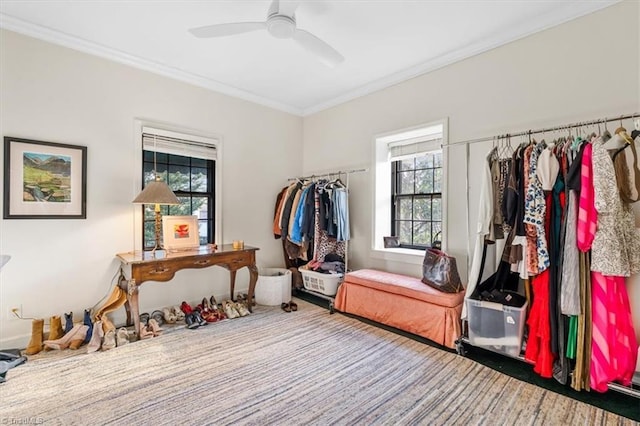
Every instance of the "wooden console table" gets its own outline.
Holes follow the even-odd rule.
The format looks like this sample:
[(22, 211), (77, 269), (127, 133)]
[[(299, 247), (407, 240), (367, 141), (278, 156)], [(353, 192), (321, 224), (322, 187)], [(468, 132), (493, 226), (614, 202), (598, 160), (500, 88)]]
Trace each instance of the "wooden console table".
[[(208, 246), (202, 246), (198, 249), (186, 251), (172, 252), (158, 250), (154, 253), (141, 251), (122, 253), (116, 255), (121, 262), (128, 280), (120, 282), (120, 287), (127, 293), (127, 300), (125, 306), (127, 317), (127, 325), (134, 325), (138, 337), (140, 333), (138, 294), (138, 287), (146, 281), (156, 281), (163, 282), (170, 281), (178, 270), (197, 268), (204, 268), (216, 265), (223, 267), (230, 272), (230, 297), (233, 298), (234, 294), (236, 271), (243, 267), (248, 267), (250, 274), (250, 283), (248, 293), (248, 300), (252, 301), (258, 276), (258, 271), (255, 260), (255, 253), (259, 248), (245, 246), (243, 249), (234, 249), (231, 244), (215, 248)], [(252, 310), (250, 302), (248, 310)]]

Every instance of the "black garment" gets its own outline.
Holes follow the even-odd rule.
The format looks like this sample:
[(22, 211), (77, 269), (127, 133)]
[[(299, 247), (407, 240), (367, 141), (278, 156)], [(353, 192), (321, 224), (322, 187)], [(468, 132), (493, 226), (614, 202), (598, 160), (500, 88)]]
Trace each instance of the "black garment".
[(579, 195), (581, 187), (581, 167), (582, 159), (586, 143), (583, 143), (580, 148), (576, 156), (572, 162), (567, 173), (566, 185), (568, 189), (576, 190)]
[[(315, 200), (316, 184), (312, 183), (307, 192), (304, 202), (304, 214), (302, 220), (301, 229), (301, 233), (303, 241), (312, 241), (314, 236), (315, 216)], [(303, 202), (302, 200), (299, 202)]]
[(320, 199), (319, 206), (319, 225), (321, 230), (326, 231), (328, 224), (328, 216), (330, 209), (330, 198), (329, 194), (324, 186), (318, 186), (319, 190), (319, 195)]
[(518, 150), (518, 156), (520, 159), (518, 166), (518, 193), (520, 194), (517, 201), (517, 207), (515, 223), (516, 231), (516, 236), (526, 236), (525, 226), (524, 225), (525, 203), (524, 180), (524, 152), (527, 147), (527, 145), (521, 146)]
[(326, 206), (326, 210), (327, 214), (326, 219), (326, 231), (328, 236), (335, 238), (337, 237), (337, 228), (333, 205), (333, 200), (332, 196), (333, 192), (332, 188), (328, 194), (327, 192), (327, 198), (328, 202)]
[(515, 223), (518, 210), (518, 201), (520, 197), (519, 186), (520, 172), (520, 164), (522, 161), (518, 156), (518, 150), (516, 149), (513, 154), (511, 161), (509, 172), (509, 178), (507, 187), (503, 198), (502, 207), (502, 211), (505, 222), (507, 224), (511, 227), (513, 227)]

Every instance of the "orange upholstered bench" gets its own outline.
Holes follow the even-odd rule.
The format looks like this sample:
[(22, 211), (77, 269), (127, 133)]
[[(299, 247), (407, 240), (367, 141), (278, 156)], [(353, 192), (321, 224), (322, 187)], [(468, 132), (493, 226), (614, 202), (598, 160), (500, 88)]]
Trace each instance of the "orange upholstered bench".
[(452, 294), (441, 292), (426, 285), (418, 278), (371, 269), (364, 269), (347, 273), (338, 290), (335, 301), (335, 308), (339, 311), (356, 315), (418, 335), (450, 348), (455, 348), (455, 342), (461, 335), (460, 317), (464, 298), (464, 292)]

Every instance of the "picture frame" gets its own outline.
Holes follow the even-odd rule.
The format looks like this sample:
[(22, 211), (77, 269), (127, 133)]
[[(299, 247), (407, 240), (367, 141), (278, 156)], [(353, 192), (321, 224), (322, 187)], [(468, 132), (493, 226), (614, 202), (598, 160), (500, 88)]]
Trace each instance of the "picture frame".
[(197, 216), (162, 216), (163, 248), (168, 251), (173, 251), (194, 249), (200, 247), (199, 238), (198, 220)]
[(82, 146), (18, 138), (6, 136), (4, 140), (4, 178), (3, 219), (86, 219), (87, 152), (87, 146)]

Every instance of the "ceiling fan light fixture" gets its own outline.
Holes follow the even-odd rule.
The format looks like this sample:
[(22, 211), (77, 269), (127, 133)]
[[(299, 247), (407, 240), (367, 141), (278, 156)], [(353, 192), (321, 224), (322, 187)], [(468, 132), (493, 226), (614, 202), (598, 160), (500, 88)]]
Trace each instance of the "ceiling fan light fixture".
[(292, 37), (296, 29), (296, 24), (295, 20), (287, 16), (281, 15), (273, 15), (268, 18), (267, 23), (267, 29), (269, 33), (274, 37), (280, 39), (288, 39)]

